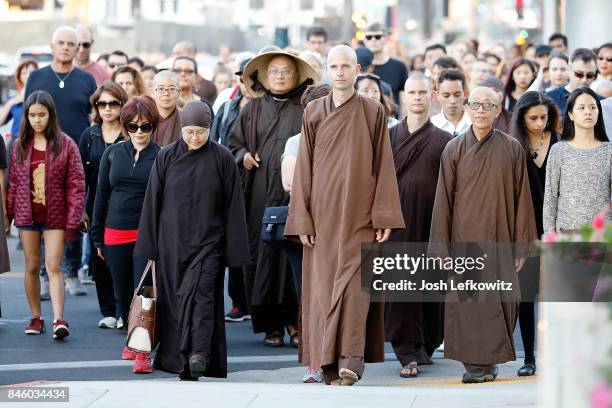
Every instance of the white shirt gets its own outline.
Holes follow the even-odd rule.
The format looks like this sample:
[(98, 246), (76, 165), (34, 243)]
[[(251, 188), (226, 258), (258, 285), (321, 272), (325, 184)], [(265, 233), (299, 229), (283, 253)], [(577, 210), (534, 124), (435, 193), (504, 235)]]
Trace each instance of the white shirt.
[(431, 121), (433, 125), (441, 129), (450, 133), (455, 137), (465, 132), (469, 129), (472, 124), (468, 114), (464, 111), (463, 115), (460, 121), (456, 126), (444, 116), (444, 111), (431, 117)]

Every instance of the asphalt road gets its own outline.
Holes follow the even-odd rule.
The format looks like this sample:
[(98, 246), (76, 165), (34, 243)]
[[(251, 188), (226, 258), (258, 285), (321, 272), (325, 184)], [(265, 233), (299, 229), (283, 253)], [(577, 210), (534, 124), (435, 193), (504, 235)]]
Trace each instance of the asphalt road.
[[(76, 297), (66, 294), (65, 309), (65, 318), (70, 322), (71, 334), (64, 342), (52, 341), (51, 325), (52, 319), (51, 302), (42, 302), (47, 332), (37, 336), (26, 336), (23, 331), (30, 315), (23, 287), (23, 253), (16, 250), (17, 238), (9, 238), (12, 272), (0, 276), (0, 299), (2, 310), (0, 321), (0, 385), (40, 381), (109, 380), (137, 380), (170, 377), (174, 376), (158, 371), (146, 376), (132, 374), (129, 363), (120, 361), (120, 354), (125, 342), (124, 336), (116, 329), (100, 329), (96, 326), (100, 318), (94, 285), (87, 285), (88, 295)], [(226, 328), (229, 361), (228, 366), (230, 372), (250, 370), (271, 370), (297, 366), (297, 350), (291, 347), (271, 348), (263, 345), (263, 335), (252, 333), (249, 321), (238, 323), (227, 323)], [(517, 326), (515, 341), (521, 357), (522, 346)], [(225, 297), (226, 309), (231, 305), (226, 292)], [(393, 352), (387, 343), (386, 353)]]

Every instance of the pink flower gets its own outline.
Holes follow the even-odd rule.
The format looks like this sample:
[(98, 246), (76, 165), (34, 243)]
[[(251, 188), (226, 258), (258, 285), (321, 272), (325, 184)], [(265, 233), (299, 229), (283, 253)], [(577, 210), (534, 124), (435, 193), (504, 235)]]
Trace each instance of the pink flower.
[(591, 408), (610, 408), (612, 405), (612, 389), (608, 385), (604, 383), (599, 383), (592, 392), (591, 397)]
[(605, 212), (602, 212), (595, 216), (592, 222), (592, 224), (595, 230), (600, 230), (604, 227), (605, 223)]
[(558, 236), (557, 232), (553, 231), (551, 232), (543, 235), (543, 241), (546, 243), (552, 243), (556, 242)]

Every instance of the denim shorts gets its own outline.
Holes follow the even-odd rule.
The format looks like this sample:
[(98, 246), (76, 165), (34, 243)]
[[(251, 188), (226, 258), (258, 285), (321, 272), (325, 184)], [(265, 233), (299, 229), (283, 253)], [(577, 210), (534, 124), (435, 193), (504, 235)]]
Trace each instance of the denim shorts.
[(21, 226), (17, 226), (18, 230), (25, 231), (30, 231), (43, 232), (47, 229), (46, 228), (45, 224), (42, 224), (34, 223), (30, 225)]

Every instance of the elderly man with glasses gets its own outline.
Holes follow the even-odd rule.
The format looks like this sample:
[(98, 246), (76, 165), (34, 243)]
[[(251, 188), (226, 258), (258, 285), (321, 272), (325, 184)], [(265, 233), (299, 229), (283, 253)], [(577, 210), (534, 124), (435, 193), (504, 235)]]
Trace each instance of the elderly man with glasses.
[(178, 77), (174, 72), (166, 71), (161, 71), (155, 75), (150, 91), (152, 96), (155, 101), (160, 117), (160, 122), (154, 131), (151, 139), (160, 146), (163, 147), (173, 143), (181, 137), (181, 129), (180, 116), (178, 106), (180, 89)]
[[(497, 365), (516, 359), (513, 334), (517, 318), (520, 297), (517, 274), (522, 268), (526, 257), (534, 255), (531, 244), (537, 239), (534, 213), (527, 173), (524, 148), (518, 141), (493, 127), (494, 120), (501, 112), (499, 95), (490, 88), (478, 87), (471, 92), (467, 104), (467, 111), (471, 118), (472, 126), (464, 133), (448, 143), (442, 154), (430, 234), (430, 255), (459, 260), (458, 256), (483, 257), (485, 266), (477, 271), (454, 272), (452, 268), (447, 268), (449, 279), (456, 285), (460, 282), (503, 282), (511, 284), (500, 289), (485, 292), (456, 290), (446, 297), (444, 325), (445, 357), (462, 362), (466, 371), (462, 378), (463, 383), (480, 383), (496, 380), (498, 372)], [(460, 247), (462, 243), (478, 243), (472, 248)]]
[[(596, 56), (594, 52), (589, 49), (583, 48), (578, 48), (573, 53), (570, 59), (570, 71), (569, 84), (557, 88), (545, 94), (552, 98), (559, 108), (561, 115), (565, 113), (568, 97), (576, 89), (584, 87), (590, 87), (597, 76)], [(598, 95), (599, 100), (604, 100), (603, 96)]]

